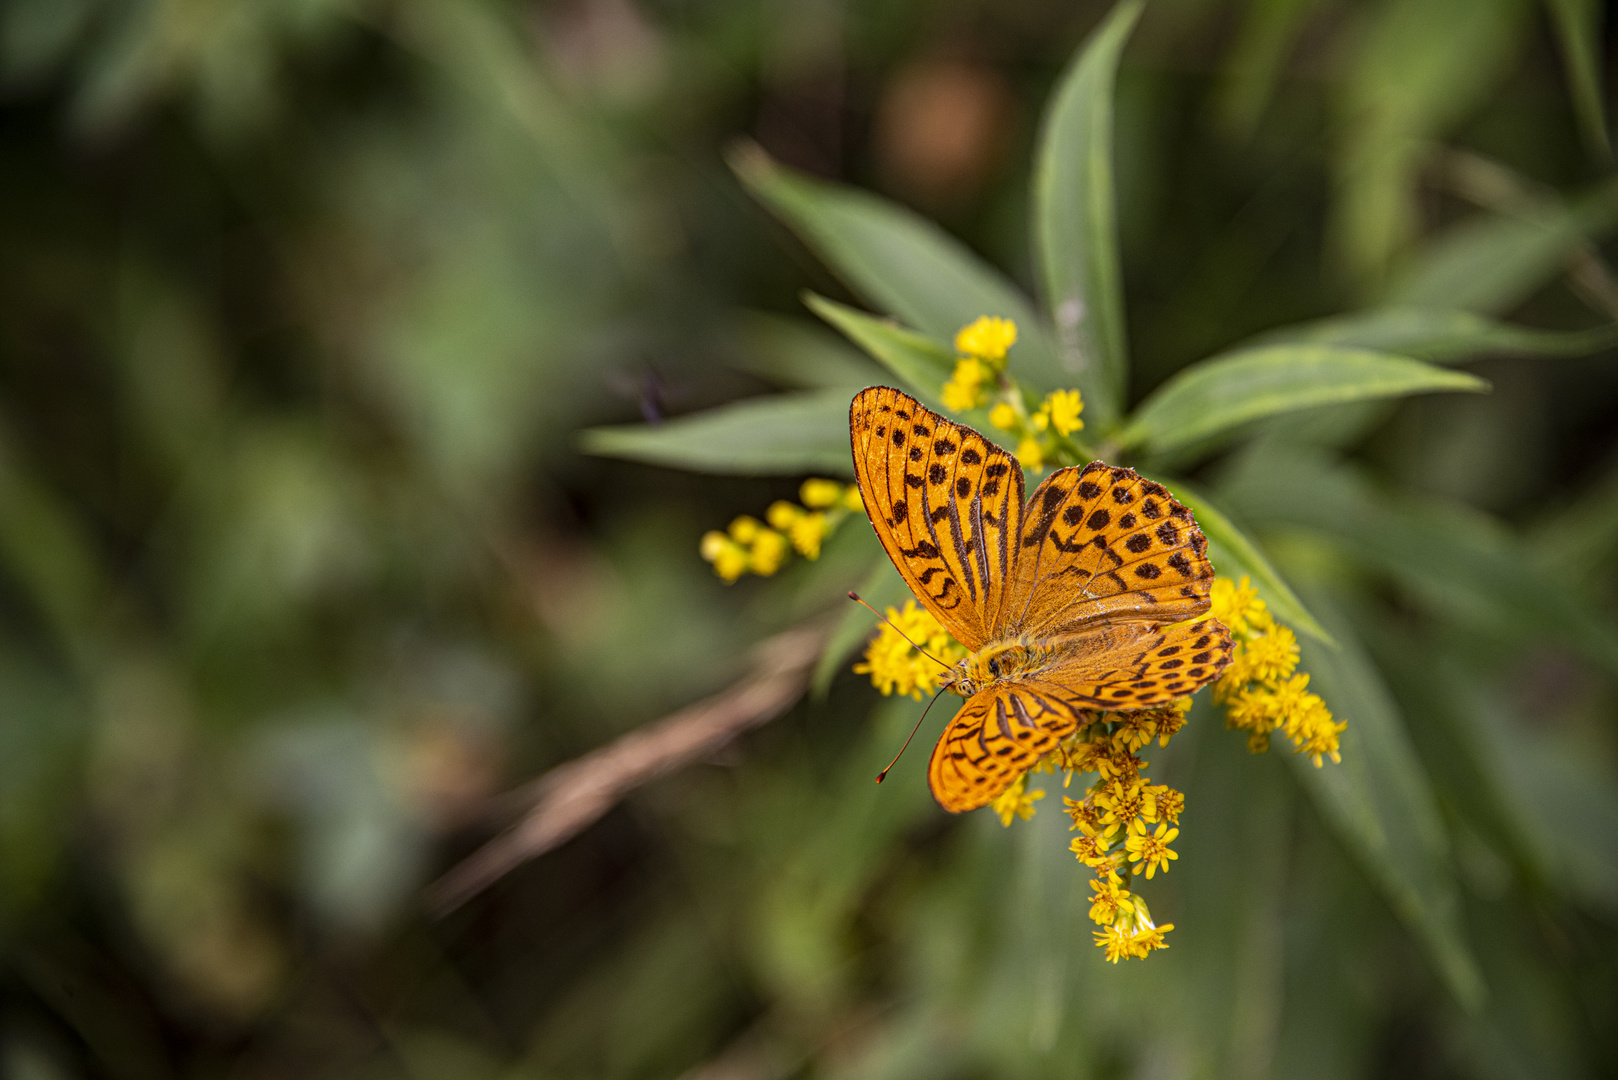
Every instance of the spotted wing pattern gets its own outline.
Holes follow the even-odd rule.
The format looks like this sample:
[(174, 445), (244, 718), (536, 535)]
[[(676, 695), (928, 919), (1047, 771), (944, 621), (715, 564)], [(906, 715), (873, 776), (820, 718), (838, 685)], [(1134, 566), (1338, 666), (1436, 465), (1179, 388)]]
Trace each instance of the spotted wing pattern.
[(975, 651), (989, 638), (990, 628), (1000, 621), (1017, 561), (1016, 542), (1021, 533), (1024, 481), (1016, 459), (975, 432), (926, 409), (910, 396), (890, 387), (871, 387), (854, 396), (849, 422), (855, 471), (870, 520), (887, 553), (916, 596), (960, 643)]
[(1059, 650), (1057, 659), (1027, 679), (1028, 686), (1059, 687), (1061, 696), (1074, 707), (1124, 711), (1162, 706), (1184, 697), (1217, 677), (1231, 661), (1232, 641), (1228, 629), (1217, 620), (1206, 617), (1165, 626), (1139, 620), (1118, 622), (1079, 636)]
[(1040, 638), (1062, 634), (1102, 620), (1145, 620), (1161, 625), (1199, 616), (1210, 608), (1209, 591), (1215, 573), (1206, 556), (1206, 541), (1190, 512), (1162, 486), (1128, 469), (1096, 463), (1057, 470), (1037, 488), (1024, 511), (1012, 597), (990, 637), (1027, 633)]
[(968, 699), (948, 725), (933, 752), (928, 770), (929, 784), (934, 797), (947, 812), (960, 813), (989, 804), (1061, 740), (1076, 730), (1082, 720), (1080, 710), (1069, 703), (1071, 695), (1055, 687), (1020, 683), (1000, 683), (982, 689)]

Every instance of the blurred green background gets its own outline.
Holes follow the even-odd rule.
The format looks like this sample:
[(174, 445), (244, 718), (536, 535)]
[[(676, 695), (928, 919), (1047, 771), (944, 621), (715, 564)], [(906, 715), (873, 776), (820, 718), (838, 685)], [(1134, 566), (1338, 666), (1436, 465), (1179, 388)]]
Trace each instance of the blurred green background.
[[(1323, 409), (1261, 427), (1185, 466), (1263, 541), (1342, 651), (1304, 660), (1337, 713), (1396, 749), (1400, 797), (1431, 812), (1355, 846), (1281, 750), (1254, 758), (1203, 709), (1156, 767), (1189, 797), (1179, 863), (1142, 892), (1175, 930), (1168, 952), (1110, 967), (1090, 945), (1083, 882), (1055, 806), (1007, 831), (986, 813), (952, 820), (929, 801), (919, 753), (879, 790), (870, 781), (917, 713), (849, 674), (711, 760), (646, 785), (585, 832), (442, 919), (426, 914), (421, 889), (501, 825), (501, 793), (733, 682), (759, 638), (817, 612), (854, 584), (833, 558), (727, 588), (696, 555), (702, 532), (796, 492), (797, 478), (709, 477), (579, 454), (578, 432), (877, 372), (802, 309), (799, 290), (854, 297), (731, 176), (724, 151), (744, 135), (796, 168), (874, 190), (928, 215), (1030, 289), (1028, 168), (1046, 96), (1108, 4), (957, 0), (8, 0), (0, 15), (0, 1076), (21, 1078), (324, 1077), (1574, 1077), (1618, 1074), (1618, 368), (1612, 352), (1506, 343), (1460, 350), (1495, 392)], [(1611, 325), (1618, 296), (1603, 244), (1618, 226), (1604, 99), (1611, 40), (1596, 0), (1156, 0), (1122, 54), (1115, 125), (1118, 214), (1136, 401), (1187, 363), (1267, 329), (1391, 301), (1566, 333)]]

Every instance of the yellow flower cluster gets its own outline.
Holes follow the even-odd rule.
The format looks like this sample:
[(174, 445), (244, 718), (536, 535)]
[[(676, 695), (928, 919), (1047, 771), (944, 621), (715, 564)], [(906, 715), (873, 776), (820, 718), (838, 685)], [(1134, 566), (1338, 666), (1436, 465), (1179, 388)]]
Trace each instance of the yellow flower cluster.
[(1247, 731), (1250, 751), (1260, 754), (1268, 749), (1272, 732), (1279, 730), (1295, 744), (1295, 752), (1309, 754), (1316, 768), (1322, 766), (1325, 755), (1340, 763), (1339, 741), (1347, 723), (1337, 722), (1321, 698), (1308, 690), (1309, 675), (1295, 673), (1299, 652), (1293, 631), (1276, 622), (1245, 576), (1239, 583), (1217, 577), (1211, 589), (1212, 614), (1230, 629), (1235, 643), (1231, 664), (1214, 687), (1214, 700), (1225, 705), (1227, 727)]
[(1156, 737), (1162, 746), (1183, 727), (1191, 699), (1186, 698), (1168, 707), (1123, 713), (1102, 713), (1065, 743), (1056, 756), (1058, 767), (1068, 772), (1096, 772), (1097, 778), (1081, 799), (1063, 798), (1066, 809), (1080, 835), (1069, 845), (1078, 859), (1095, 872), (1090, 918), (1104, 928), (1094, 933), (1095, 941), (1112, 963), (1126, 957), (1143, 958), (1155, 949), (1167, 947), (1163, 937), (1174, 925), (1155, 925), (1144, 900), (1129, 889), (1135, 875), (1142, 874), (1149, 880), (1179, 857), (1169, 846), (1179, 836), (1178, 819), (1185, 803), (1182, 792), (1147, 781), (1141, 774), (1147, 765), (1136, 752)]
[(932, 614), (908, 599), (903, 609), (889, 607), (886, 613), (889, 621), (878, 624), (877, 633), (867, 647), (863, 661), (853, 668), (855, 673), (870, 675), (874, 686), (885, 695), (896, 693), (918, 699), (937, 690), (948, 674), (947, 670), (919, 652), (911, 644), (912, 640), (944, 664), (952, 665), (967, 655), (967, 650), (953, 639)]
[[(989, 420), (994, 426), (1017, 435), (1019, 440), (1016, 456), (1025, 467), (1037, 471), (1061, 449), (1061, 441), (1084, 426), (1082, 418), (1083, 403), (1078, 389), (1053, 391), (1031, 415), (1022, 405), (1020, 391), (1013, 390), (990, 410)], [(1077, 461), (1079, 455), (1069, 455)]]
[(954, 372), (943, 388), (942, 399), (945, 406), (953, 411), (962, 411), (986, 404), (991, 391), (990, 384), (997, 382), (1006, 365), (1007, 352), (1017, 339), (1017, 328), (1012, 320), (996, 317), (982, 316), (958, 332), (955, 341), (956, 350), (960, 353)]
[(712, 529), (701, 538), (700, 552), (725, 582), (734, 582), (747, 572), (767, 577), (779, 571), (793, 549), (811, 561), (818, 558), (823, 543), (850, 513), (863, 512), (863, 504), (857, 487), (826, 479), (809, 479), (802, 484), (799, 495), (802, 506), (780, 499), (767, 509), (764, 523), (746, 514), (733, 520), (725, 533)]

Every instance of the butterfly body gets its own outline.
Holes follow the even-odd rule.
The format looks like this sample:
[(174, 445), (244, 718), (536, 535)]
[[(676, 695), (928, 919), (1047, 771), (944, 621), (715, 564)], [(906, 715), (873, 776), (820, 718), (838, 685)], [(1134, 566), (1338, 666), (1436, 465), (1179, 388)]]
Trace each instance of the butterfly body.
[(939, 416), (899, 390), (874, 386), (855, 395), (849, 416), (853, 458), (862, 496), (877, 537), (917, 598), (971, 654), (954, 669), (946, 686), (967, 699), (938, 742), (929, 767), (930, 789), (943, 807), (957, 812), (985, 805), (1064, 738), (1099, 714), (1164, 706), (1217, 677), (1230, 658), (1229, 631), (1206, 615), (1213, 573), (1203, 537), (1192, 516), (1162, 485), (1101, 461), (1054, 471), (1024, 503), (1023, 471), (1016, 459), (972, 429)]

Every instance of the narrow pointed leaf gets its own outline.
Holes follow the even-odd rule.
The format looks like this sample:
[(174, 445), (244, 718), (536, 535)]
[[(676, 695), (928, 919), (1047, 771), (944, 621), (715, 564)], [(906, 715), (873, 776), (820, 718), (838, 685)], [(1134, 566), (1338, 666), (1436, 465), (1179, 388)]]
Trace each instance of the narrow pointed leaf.
[(581, 433), (580, 448), (587, 453), (703, 472), (751, 475), (852, 474), (848, 429), (849, 394), (835, 390), (751, 399), (654, 425), (626, 425), (592, 429)]
[(872, 356), (899, 380), (902, 386), (936, 411), (943, 411), (938, 399), (941, 388), (953, 372), (955, 356), (953, 350), (934, 339), (808, 292), (804, 299), (808, 307)]
[(1065, 368), (1074, 373), (1091, 415), (1103, 425), (1117, 419), (1127, 398), (1128, 361), (1118, 248), (1112, 153), (1114, 83), (1120, 53), (1143, 8), (1142, 0), (1128, 0), (1117, 5), (1079, 51), (1058, 87), (1042, 129), (1033, 183), (1034, 237), (1048, 308), (1052, 312), (1060, 357)]
[(1605, 326), (1583, 331), (1559, 332), (1509, 325), (1467, 311), (1390, 307), (1373, 309), (1270, 330), (1246, 343), (1250, 346), (1271, 345), (1289, 342), (1332, 345), (1395, 353), (1441, 364), (1457, 363), (1483, 356), (1505, 355), (1531, 357), (1583, 356), (1618, 344), (1618, 326)]
[(899, 205), (864, 191), (817, 180), (782, 166), (750, 143), (731, 154), (731, 166), (753, 195), (797, 233), (853, 291), (873, 307), (940, 341), (953, 341), (956, 331), (983, 314), (1014, 319), (1020, 335), (1010, 354), (1011, 366), (1021, 377), (1046, 390), (1071, 384), (1074, 375), (1060, 366), (1044, 323), (1027, 299), (1012, 283), (932, 222)]
[(1483, 380), (1404, 357), (1367, 350), (1324, 345), (1279, 345), (1242, 350), (1206, 360), (1182, 370), (1146, 399), (1121, 437), (1124, 444), (1159, 451), (1192, 443), (1264, 416), (1315, 406), (1438, 391), (1484, 391), (1489, 386)]
[(1561, 274), (1574, 254), (1584, 245), (1609, 233), (1618, 222), (1618, 189), (1607, 185), (1573, 203), (1549, 208), (1546, 213), (1529, 217), (1484, 214), (1457, 224), (1431, 241), (1397, 276), (1383, 300), (1388, 305), (1500, 313), (1518, 305)]
[(852, 393), (875, 382), (881, 373), (867, 358), (825, 329), (805, 320), (749, 311), (740, 317), (735, 328), (738, 356), (732, 365), (786, 389), (805, 390), (840, 389)]

